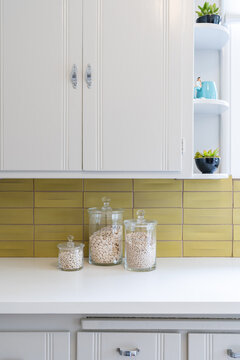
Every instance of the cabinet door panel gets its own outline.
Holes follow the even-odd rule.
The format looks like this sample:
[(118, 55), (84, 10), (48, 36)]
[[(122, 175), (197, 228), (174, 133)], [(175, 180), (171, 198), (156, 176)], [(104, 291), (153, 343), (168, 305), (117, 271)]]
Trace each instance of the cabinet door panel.
[[(43, 171), (64, 170), (70, 168), (81, 168), (81, 110), (78, 105), (73, 111), (73, 107), (77, 102), (73, 97), (79, 96), (78, 100), (81, 108), (81, 85), (73, 92), (70, 80), (70, 74), (72, 63), (75, 59), (81, 73), (81, 55), (73, 47), (76, 43), (76, 29), (71, 25), (77, 23), (76, 16), (79, 22), (79, 48), (81, 53), (81, 1), (73, 0), (68, 1), (64, 0), (1, 0), (1, 113), (0, 121), (1, 125), (1, 170), (18, 170)], [(79, 132), (78, 142), (74, 139), (74, 145), (69, 139), (69, 135)], [(80, 162), (71, 158), (72, 153), (79, 153)], [(73, 33), (70, 40), (68, 36)]]
[(0, 332), (0, 360), (12, 359), (35, 360), (70, 360), (70, 334), (66, 332), (64, 333), (27, 332)]
[(84, 0), (84, 9), (85, 19), (83, 27), (83, 40), (84, 44), (83, 65), (84, 70), (89, 63), (92, 67), (93, 86), (89, 89), (84, 82), (84, 107), (83, 111), (84, 117), (83, 127), (84, 135), (84, 170), (123, 171), (181, 171), (181, 127), (182, 121), (181, 88), (181, 65), (183, 28), (181, 14), (181, 2), (174, 0)]
[(227, 354), (227, 350), (230, 349), (234, 352), (240, 353), (240, 334), (212, 334), (206, 333), (208, 334), (189, 334), (189, 360), (224, 360), (232, 358)]
[(85, 360), (119, 360), (126, 357), (120, 355), (118, 349), (125, 350), (133, 350), (138, 349), (140, 350), (137, 356), (137, 360), (153, 360), (157, 359), (166, 360), (181, 360), (181, 338), (180, 334), (132, 333), (78, 333), (78, 360), (84, 359)]

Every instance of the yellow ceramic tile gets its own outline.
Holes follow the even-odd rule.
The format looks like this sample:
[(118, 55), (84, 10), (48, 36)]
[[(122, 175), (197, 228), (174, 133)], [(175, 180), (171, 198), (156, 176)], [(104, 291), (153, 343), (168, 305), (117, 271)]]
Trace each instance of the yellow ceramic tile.
[[(160, 224), (165, 224), (167, 224), (165, 225), (172, 224), (182, 224), (182, 209), (180, 208), (165, 208), (153, 209), (147, 208), (149, 209), (144, 209), (145, 211), (145, 217), (150, 220), (156, 220), (160, 226)], [(136, 219), (137, 213), (137, 209), (134, 209), (134, 216)]]
[(194, 241), (203, 241), (205, 240), (210, 241), (215, 241), (232, 240), (232, 225), (183, 225), (183, 240)]
[(240, 209), (233, 209), (233, 224), (240, 224)]
[(157, 240), (167, 241), (172, 240), (181, 240), (182, 238), (182, 226), (180, 225), (158, 225), (157, 228)]
[(0, 179), (0, 191), (33, 191), (33, 180), (31, 179)]
[(234, 240), (236, 241), (240, 241), (240, 226), (238, 225), (234, 225)]
[(234, 192), (234, 207), (236, 208), (240, 208), (240, 192)]
[(8, 225), (15, 224), (15, 225), (22, 224), (33, 224), (33, 209), (29, 208), (31, 209), (0, 209), (0, 224)]
[(232, 191), (232, 179), (230, 176), (228, 179), (210, 180), (207, 179), (203, 180), (184, 180), (184, 191)]
[(182, 255), (182, 242), (180, 241), (170, 241), (172, 242), (164, 241), (158, 241), (157, 244), (157, 257), (181, 257)]
[(79, 241), (83, 239), (83, 226), (81, 225), (36, 225), (35, 228), (35, 240), (50, 240), (63, 241), (68, 239), (66, 238), (70, 235), (74, 236), (74, 241)]
[(83, 203), (83, 197), (82, 192), (35, 192), (35, 207), (82, 207)]
[(102, 207), (103, 204), (102, 199), (105, 196), (111, 199), (110, 206), (113, 208), (132, 208), (133, 206), (133, 196), (132, 192), (88, 192), (84, 193), (84, 206), (85, 208), (96, 207)]
[[(131, 209), (122, 209), (124, 210), (123, 215), (123, 220), (130, 219), (134, 218), (133, 217), (133, 210)], [(88, 209), (84, 209), (84, 224), (89, 224), (89, 220)]]
[(240, 180), (233, 180), (233, 187), (234, 191), (240, 191)]
[(137, 208), (145, 208), (143, 207), (151, 208), (158, 207), (156, 208), (171, 207), (181, 207), (182, 205), (182, 193), (180, 192), (152, 192), (148, 191), (150, 192), (135, 192), (134, 195), (134, 207)]
[(0, 257), (32, 257), (33, 255), (33, 241), (0, 241)]
[(234, 241), (233, 246), (233, 257), (240, 257), (240, 241)]
[(33, 234), (34, 230), (33, 225), (0, 225), (0, 238), (1, 242), (3, 240), (33, 240)]
[(36, 208), (34, 212), (35, 220), (35, 224), (39, 224), (48, 225), (53, 224), (58, 225), (70, 224), (74, 225), (78, 225), (83, 223), (83, 210), (78, 208)]
[(201, 241), (203, 242), (198, 241), (194, 242), (195, 241), (184, 241), (183, 244), (184, 252), (184, 256), (187, 257), (231, 257), (232, 255), (232, 242), (230, 241)]
[(113, 191), (132, 191), (133, 185), (132, 187), (133, 181), (130, 179), (87, 179), (85, 180), (84, 181), (84, 191), (102, 191), (106, 192)]
[(185, 192), (184, 195), (184, 207), (187, 208), (232, 208), (232, 192)]
[(184, 209), (184, 223), (187, 224), (210, 224), (214, 225), (221, 224), (232, 224), (232, 209)]
[(134, 191), (182, 191), (182, 180), (166, 179), (135, 179), (134, 182)]
[(13, 207), (22, 207), (20, 208), (28, 207), (32, 207), (33, 205), (33, 193), (31, 192), (0, 192), (0, 208)]
[(82, 191), (83, 189), (83, 180), (81, 179), (38, 179), (34, 180), (34, 185), (35, 191)]
[[(35, 244), (35, 257), (57, 257), (58, 255), (58, 250), (57, 246), (59, 243), (59, 241), (36, 241)], [(85, 245), (84, 250), (84, 256), (88, 256), (88, 244), (84, 242)], [(57, 260), (56, 262), (56, 267), (57, 265)]]

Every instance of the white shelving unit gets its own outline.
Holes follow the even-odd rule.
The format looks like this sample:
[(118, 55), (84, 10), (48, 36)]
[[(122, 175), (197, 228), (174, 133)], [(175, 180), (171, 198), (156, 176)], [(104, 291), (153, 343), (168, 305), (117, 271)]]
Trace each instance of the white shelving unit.
[(221, 50), (225, 45), (228, 41), (230, 36), (229, 31), (225, 26), (213, 24), (195, 24), (195, 50)]
[(223, 100), (205, 99), (194, 99), (194, 113), (197, 114), (201, 114), (205, 115), (212, 114), (220, 115), (229, 109), (229, 104), (228, 102)]
[(220, 148), (221, 163), (220, 164), (220, 172), (212, 174), (200, 174), (194, 163), (192, 179), (221, 179), (229, 177), (227, 160), (230, 144), (227, 138), (229, 131), (228, 111), (229, 107), (227, 92), (227, 85), (228, 77), (227, 70), (228, 42), (230, 38), (229, 30), (224, 25), (208, 24), (197, 24), (194, 25), (194, 36), (195, 42), (194, 46), (195, 54), (195, 77), (200, 76), (202, 81), (212, 80), (216, 82), (220, 99), (193, 99), (194, 109), (195, 144), (195, 151), (202, 151), (208, 148)]

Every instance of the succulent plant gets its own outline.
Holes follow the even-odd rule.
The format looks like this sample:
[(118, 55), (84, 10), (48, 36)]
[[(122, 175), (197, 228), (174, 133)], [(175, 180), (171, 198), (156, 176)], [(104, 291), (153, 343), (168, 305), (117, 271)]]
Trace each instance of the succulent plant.
[(199, 4), (198, 9), (201, 11), (196, 11), (197, 15), (200, 17), (206, 15), (219, 15), (219, 7), (216, 6), (216, 3), (215, 3), (211, 5), (210, 6), (209, 2), (205, 2), (202, 8)]
[(207, 151), (205, 150), (204, 149), (203, 153), (197, 152), (195, 154), (194, 159), (205, 158), (219, 158), (219, 150), (218, 148), (214, 150), (211, 149)]

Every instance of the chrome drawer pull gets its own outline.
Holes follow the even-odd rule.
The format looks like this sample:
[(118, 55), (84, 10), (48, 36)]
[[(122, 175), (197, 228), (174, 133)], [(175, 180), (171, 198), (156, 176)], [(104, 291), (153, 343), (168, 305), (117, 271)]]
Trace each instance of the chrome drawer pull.
[(88, 88), (91, 89), (93, 81), (92, 78), (92, 68), (90, 64), (88, 64), (87, 67), (85, 75), (85, 78), (87, 85)]
[(137, 347), (135, 350), (123, 350), (119, 348), (117, 348), (117, 350), (121, 356), (132, 357), (133, 357), (137, 356), (140, 351)]
[(240, 353), (235, 353), (231, 350), (233, 349), (227, 349), (227, 355), (232, 358), (240, 358)]

